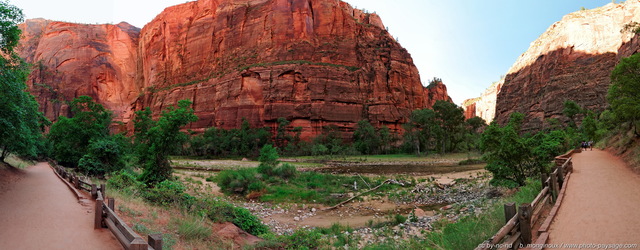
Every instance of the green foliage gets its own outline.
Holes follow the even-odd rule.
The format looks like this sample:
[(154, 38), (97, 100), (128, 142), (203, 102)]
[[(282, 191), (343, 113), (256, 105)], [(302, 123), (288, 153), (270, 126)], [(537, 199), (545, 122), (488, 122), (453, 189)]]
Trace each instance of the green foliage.
[(329, 156), (338, 155), (344, 155), (349, 148), (349, 147), (346, 143), (345, 145), (342, 135), (337, 126), (333, 125), (323, 127), (323, 132), (315, 138), (312, 143), (312, 151), (313, 155), (331, 155)]
[[(72, 118), (63, 117), (59, 117), (58, 121), (51, 126), (48, 138), (52, 146), (52, 152), (54, 159), (62, 163), (77, 167), (81, 158), (89, 153), (90, 148), (90, 144), (95, 143), (100, 145), (95, 145), (94, 150), (100, 150), (99, 147), (103, 146), (115, 138), (109, 139), (109, 126), (112, 121), (112, 113), (99, 104), (95, 103), (91, 97), (87, 96), (80, 96), (72, 101), (70, 105), (72, 113)], [(106, 168), (103, 166), (98, 166), (100, 159), (95, 159), (100, 154), (98, 151), (97, 154), (86, 156), (94, 159), (88, 158), (83, 161), (85, 167), (91, 168), (94, 167)], [(111, 161), (119, 161), (119, 159), (108, 160)], [(98, 172), (103, 172), (102, 170), (94, 169)], [(111, 170), (112, 166), (105, 167)], [(95, 160), (92, 164), (91, 160)]]
[(532, 153), (526, 139), (519, 136), (518, 132), (524, 115), (520, 113), (512, 113), (508, 126), (502, 127), (496, 123), (492, 123), (486, 130), (482, 136), (482, 149), (485, 153), (483, 158), (487, 163), (486, 169), (493, 173), (493, 179), (489, 182), (493, 185), (499, 186), (514, 187), (523, 185), (526, 178), (533, 170), (533, 165), (531, 161)]
[(289, 236), (285, 236), (282, 240), (285, 245), (284, 249), (315, 249), (319, 248), (321, 244), (322, 234), (315, 230), (307, 229), (297, 229), (293, 234)]
[(254, 215), (248, 210), (244, 208), (238, 207), (233, 208), (233, 223), (240, 228), (254, 235), (261, 235), (269, 232), (269, 228), (261, 222), (259, 218)]
[(253, 191), (258, 191), (263, 190), (264, 184), (260, 185), (262, 183), (261, 176), (258, 172), (256, 168), (241, 168), (236, 170), (223, 170), (216, 176), (215, 180), (219, 187), (225, 192), (231, 194), (247, 194)]
[(21, 10), (5, 1), (0, 1), (0, 49), (2, 56), (0, 56), (0, 148), (0, 161), (4, 161), (8, 154), (13, 153), (23, 156), (34, 157), (43, 154), (44, 144), (42, 144), (42, 125), (48, 125), (48, 121), (38, 110), (38, 104), (33, 96), (27, 92), (25, 82), (29, 73), (28, 65), (13, 52), (20, 39), (21, 32), (17, 25), (23, 21), (23, 15)]
[(379, 153), (383, 144), (381, 136), (381, 133), (374, 128), (368, 120), (362, 120), (358, 122), (356, 129), (353, 134), (354, 142), (354, 146), (360, 153), (365, 154), (372, 154)]
[[(469, 123), (465, 123), (463, 110), (452, 103), (444, 101), (438, 101), (434, 104), (433, 109), (414, 110), (411, 115), (408, 123), (404, 125), (405, 129), (405, 148), (418, 154), (428, 150), (434, 150), (442, 152), (440, 153), (453, 152), (459, 148), (459, 144), (465, 142), (464, 146), (467, 150), (476, 147), (478, 138), (479, 129), (483, 124), (482, 120), (473, 119)], [(471, 128), (465, 131), (467, 125)]]
[(146, 183), (153, 184), (161, 182), (170, 178), (172, 171), (168, 161), (168, 156), (176, 151), (174, 150), (188, 139), (187, 135), (180, 131), (182, 127), (199, 119), (194, 114), (194, 110), (190, 107), (192, 103), (187, 100), (179, 100), (177, 107), (170, 107), (163, 111), (160, 118), (156, 121), (151, 120), (151, 111), (147, 108), (145, 110), (136, 112), (136, 117), (134, 122), (135, 128), (135, 139), (139, 163), (144, 166), (144, 171), (140, 178)]
[(182, 205), (186, 207), (190, 206), (194, 201), (194, 197), (184, 192), (186, 188), (181, 182), (165, 180), (148, 189), (143, 193), (143, 197), (150, 202), (162, 205)]
[(566, 100), (564, 103), (563, 114), (569, 118), (570, 120), (570, 124), (568, 124), (572, 127), (576, 127), (576, 115), (584, 113), (584, 111), (580, 105), (575, 102), (571, 100)]
[(104, 176), (105, 174), (120, 170), (125, 167), (124, 157), (126, 153), (127, 145), (127, 138), (122, 135), (118, 135), (114, 136), (111, 136), (100, 138), (90, 142), (86, 154), (78, 161), (78, 169), (85, 174), (93, 176)]
[(611, 74), (611, 79), (612, 83), (609, 88), (607, 97), (611, 110), (620, 122), (629, 122), (634, 131), (636, 137), (640, 136), (637, 123), (640, 121), (640, 54), (635, 54), (627, 58), (623, 58), (620, 62), (614, 69)]
[(278, 165), (279, 161), (278, 160), (279, 156), (276, 149), (271, 145), (267, 143), (261, 150), (259, 158), (260, 164), (258, 167), (258, 172), (267, 176), (269, 176), (273, 175), (274, 168)]
[(206, 239), (211, 236), (212, 232), (210, 228), (204, 223), (202, 219), (192, 218), (181, 220), (171, 224), (177, 224), (177, 233), (182, 237), (187, 240), (202, 240)]
[(289, 179), (295, 177), (298, 173), (298, 172), (295, 166), (288, 163), (284, 163), (274, 169), (273, 174), (283, 179)]
[(191, 137), (188, 149), (182, 154), (187, 154), (199, 156), (221, 156), (225, 157), (232, 156), (257, 156), (261, 148), (269, 142), (271, 135), (266, 128), (251, 128), (249, 122), (244, 118), (240, 129), (232, 129), (228, 130), (214, 127), (207, 129), (204, 134)]
[(461, 135), (463, 131), (464, 115), (464, 110), (451, 102), (449, 102), (439, 100), (434, 104), (433, 109), (436, 114), (436, 120), (438, 121), (443, 133), (439, 135), (441, 147), (442, 145), (441, 153), (452, 152), (461, 140)]

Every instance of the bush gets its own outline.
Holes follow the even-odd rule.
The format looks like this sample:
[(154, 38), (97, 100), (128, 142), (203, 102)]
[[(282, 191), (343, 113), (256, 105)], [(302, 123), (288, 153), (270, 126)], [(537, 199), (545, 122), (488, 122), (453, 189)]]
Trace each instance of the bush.
[(189, 218), (191, 219), (177, 221), (178, 228), (177, 229), (178, 234), (187, 240), (203, 240), (211, 236), (212, 232), (210, 228), (201, 220), (203, 219)]
[(269, 228), (261, 222), (259, 218), (254, 215), (248, 210), (244, 208), (238, 207), (233, 208), (233, 215), (234, 217), (232, 222), (237, 226), (247, 232), (253, 235), (261, 235), (269, 232)]
[(298, 172), (297, 171), (296, 167), (288, 163), (284, 163), (278, 167), (274, 170), (274, 175), (281, 177), (279, 178), (288, 179), (296, 176)]
[(286, 249), (317, 249), (321, 245), (321, 241), (322, 235), (321, 233), (315, 230), (305, 229), (304, 228), (296, 231), (291, 235), (283, 237), (283, 241)]
[(178, 204), (183, 206), (188, 207), (194, 203), (195, 199), (196, 198), (184, 192), (186, 188), (182, 183), (174, 181), (165, 180), (159, 183), (154, 187), (150, 189), (143, 193), (143, 197), (149, 201), (153, 203), (164, 205), (169, 205)]
[(145, 190), (145, 184), (137, 180), (138, 176), (131, 172), (125, 170), (121, 170), (112, 174), (107, 180), (107, 187), (121, 190), (128, 194), (133, 194)]
[(264, 188), (264, 184), (259, 184), (263, 181), (259, 178), (260, 176), (256, 168), (243, 168), (235, 170), (225, 170), (220, 172), (216, 178), (216, 181), (218, 185), (223, 191), (227, 193), (246, 194), (252, 191), (260, 191)]

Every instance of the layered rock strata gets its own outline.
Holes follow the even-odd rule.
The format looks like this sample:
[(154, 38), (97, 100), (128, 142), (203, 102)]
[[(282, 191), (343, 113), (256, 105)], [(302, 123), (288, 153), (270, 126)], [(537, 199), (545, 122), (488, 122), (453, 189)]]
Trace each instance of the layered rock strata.
[(408, 52), (398, 44), (386, 30), (379, 16), (364, 12), (338, 0), (200, 0), (167, 8), (140, 31), (123, 23), (116, 25), (86, 25), (32, 20), (23, 25), (25, 35), (20, 55), (38, 66), (30, 78), (33, 91), (50, 119), (66, 113), (64, 102), (83, 94), (92, 96), (115, 112), (117, 119), (127, 122), (135, 110), (150, 107), (156, 116), (166, 107), (182, 99), (190, 99), (200, 120), (190, 125), (189, 129), (201, 131), (209, 127), (236, 128), (245, 118), (255, 127), (275, 127), (278, 117), (284, 117), (303, 128), (303, 137), (309, 138), (321, 132), (324, 126), (334, 125), (347, 134), (352, 131), (359, 120), (367, 119), (377, 126), (387, 126), (398, 132), (412, 110), (429, 107), (437, 100), (450, 100), (443, 83), (431, 88), (423, 87), (417, 70)]

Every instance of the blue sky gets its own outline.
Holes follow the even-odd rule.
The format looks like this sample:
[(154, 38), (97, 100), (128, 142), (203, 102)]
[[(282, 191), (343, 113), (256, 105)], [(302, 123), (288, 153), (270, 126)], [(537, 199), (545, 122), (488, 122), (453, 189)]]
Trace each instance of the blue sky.
[[(491, 84), (505, 74), (520, 54), (524, 53), (531, 43), (553, 23), (560, 20), (563, 16), (584, 7), (589, 9), (599, 7), (611, 2), (611, 0), (467, 0), (446, 1), (424, 0), (345, 0), (355, 7), (379, 14), (392, 35), (410, 52), (420, 73), (423, 84), (427, 85), (429, 80), (436, 76), (443, 79), (454, 102), (459, 104), (465, 99), (479, 96)], [(53, 1), (31, 0), (10, 0), (11, 3), (23, 9), (27, 18), (43, 17), (48, 19), (86, 23), (115, 23), (126, 21), (136, 26), (141, 27), (152, 19), (166, 7), (186, 2), (185, 0), (59, 0)]]

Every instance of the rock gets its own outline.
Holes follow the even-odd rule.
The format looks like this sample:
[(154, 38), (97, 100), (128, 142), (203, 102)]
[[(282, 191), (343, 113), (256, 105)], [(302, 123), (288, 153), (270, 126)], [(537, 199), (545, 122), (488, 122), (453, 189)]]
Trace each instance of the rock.
[(294, 216), (294, 221), (299, 221), (302, 219), (300, 217), (296, 216), (295, 218)]
[(621, 4), (611, 3), (599, 8), (574, 12), (563, 17), (561, 21), (555, 23), (531, 45), (527, 51), (521, 55), (509, 71), (497, 96), (496, 120), (501, 124), (505, 124), (512, 112), (520, 112), (526, 114), (522, 128), (526, 132), (535, 132), (548, 126), (547, 119), (556, 118), (563, 122), (569, 121), (562, 113), (564, 100), (573, 100), (583, 107), (597, 112), (602, 111), (607, 107), (606, 95), (610, 81), (611, 72), (622, 56), (628, 56), (638, 51), (640, 43), (634, 33), (623, 31), (626, 24), (640, 21), (640, 1), (627, 1)]
[(246, 232), (236, 226), (232, 223), (228, 222), (217, 224), (216, 224), (215, 223), (212, 229), (216, 236), (224, 239), (231, 240), (239, 246), (252, 245), (263, 240)]
[(313, 213), (314, 213), (318, 210), (316, 208), (312, 208), (311, 211)]
[(454, 206), (452, 205), (447, 205), (445, 206), (440, 208), (440, 210), (445, 211), (450, 209)]
[(242, 158), (241, 162), (242, 161), (245, 162), (250, 160), (246, 159), (248, 158)]
[(427, 216), (426, 212), (423, 209), (417, 208), (413, 210), (414, 215), (418, 218), (419, 218)]
[(111, 25), (91, 25), (29, 20), (22, 27), (26, 35), (18, 52), (31, 63), (44, 62), (36, 67), (29, 79), (30, 91), (36, 96), (47, 116), (53, 120), (69, 113), (64, 102), (83, 94), (90, 95), (115, 113), (115, 120), (129, 122), (132, 112), (149, 106), (156, 117), (165, 108), (182, 99), (191, 99), (196, 114), (200, 119), (186, 128), (199, 133), (212, 126), (229, 129), (238, 127), (244, 118), (254, 127), (276, 127), (277, 118), (284, 117), (291, 121), (290, 129), (301, 126), (303, 140), (315, 137), (326, 126), (335, 124), (344, 138), (350, 138), (359, 120), (368, 119), (375, 127), (388, 126), (392, 132), (402, 132), (401, 126), (414, 109), (431, 107), (436, 100), (450, 101), (445, 85), (440, 82), (429, 88), (423, 87), (417, 70), (410, 55), (385, 29), (379, 16), (358, 10), (339, 0), (251, 0), (247, 1), (215, 0), (199, 0), (167, 8), (141, 30), (125, 24)]

